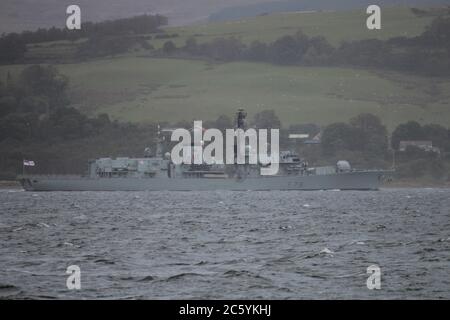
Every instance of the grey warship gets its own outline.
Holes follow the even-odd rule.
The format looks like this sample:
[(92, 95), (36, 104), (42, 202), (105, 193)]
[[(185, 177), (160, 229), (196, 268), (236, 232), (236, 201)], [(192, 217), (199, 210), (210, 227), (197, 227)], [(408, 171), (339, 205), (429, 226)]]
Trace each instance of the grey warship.
[[(239, 164), (178, 164), (174, 164), (169, 153), (163, 154), (159, 131), (158, 133), (156, 152), (152, 155), (147, 147), (145, 155), (141, 158), (101, 158), (89, 161), (87, 174), (83, 176), (61, 175), (21, 175), (18, 179), (26, 191), (200, 191), (223, 190), (239, 191), (296, 190), (378, 190), (380, 185), (388, 171), (382, 170), (354, 170), (346, 160), (339, 161), (333, 166), (311, 167), (295, 153), (290, 151), (280, 151), (278, 174), (269, 176), (261, 175), (261, 165)], [(243, 110), (239, 110), (236, 117), (236, 128), (244, 128), (246, 114)]]

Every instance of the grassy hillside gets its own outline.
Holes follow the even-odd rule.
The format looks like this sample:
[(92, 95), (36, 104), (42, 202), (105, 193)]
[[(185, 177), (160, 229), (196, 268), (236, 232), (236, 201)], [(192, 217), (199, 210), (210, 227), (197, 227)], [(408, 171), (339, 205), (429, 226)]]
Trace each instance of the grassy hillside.
[[(397, 36), (415, 36), (421, 33), (434, 17), (429, 16), (423, 17), (416, 17), (408, 7), (394, 7), (392, 8), (382, 8), (382, 30), (368, 30), (366, 26), (366, 20), (368, 16), (364, 10), (336, 12), (316, 12), (306, 13), (296, 12), (275, 14), (233, 21), (202, 24), (179, 28), (169, 28), (168, 32), (180, 34), (180, 38), (175, 40), (179, 45), (184, 44), (185, 39), (190, 36), (195, 35), (199, 41), (207, 41), (218, 36), (233, 36), (241, 38), (245, 42), (250, 42), (254, 40), (259, 40), (265, 42), (271, 41), (286, 34), (293, 34), (300, 28), (309, 36), (321, 35), (326, 37), (330, 43), (337, 45), (342, 41), (358, 40), (370, 38), (385, 39)], [(158, 47), (164, 41), (158, 41), (153, 44)]]
[[(232, 115), (238, 107), (245, 107), (251, 115), (263, 109), (274, 109), (285, 124), (312, 122), (320, 124), (346, 120), (362, 112), (369, 112), (379, 115), (390, 128), (401, 122), (416, 120), (424, 123), (433, 122), (448, 126), (450, 122), (450, 79), (432, 79), (394, 73), (338, 68), (287, 67), (256, 63), (234, 63), (216, 64), (192, 60), (156, 59), (142, 57), (142, 52), (133, 52), (125, 56), (70, 64), (59, 64), (58, 68), (70, 78), (70, 93), (72, 104), (90, 115), (105, 112), (116, 119), (139, 122), (152, 121), (173, 121), (199, 119), (213, 119), (222, 114)], [(368, 31), (365, 26), (366, 13), (362, 11), (276, 14), (238, 21), (166, 29), (168, 33), (178, 33), (180, 37), (171, 39), (181, 45), (190, 36), (196, 36), (198, 41), (206, 41), (219, 36), (236, 36), (247, 42), (258, 39), (267, 42), (286, 34), (293, 34), (301, 27), (308, 35), (325, 35), (334, 45), (343, 40), (371, 38), (386, 39), (395, 36), (414, 36), (421, 33), (433, 17), (416, 18), (408, 8), (391, 8), (382, 11), (383, 29), (379, 31)], [(27, 55), (30, 59), (48, 57), (52, 61), (58, 61), (58, 57), (73, 54), (78, 43), (63, 41), (33, 45)], [(7, 71), (17, 74), (23, 66), (0, 66), (0, 79), (4, 79)], [(168, 40), (150, 40), (156, 48)]]
[[(362, 112), (369, 112), (379, 115), (389, 127), (408, 120), (439, 123), (447, 126), (450, 122), (450, 81), (408, 76), (395, 73), (377, 73), (356, 69), (277, 66), (255, 63), (239, 63), (211, 64), (200, 61), (140, 58), (114, 58), (84, 63), (59, 65), (59, 69), (71, 79), (70, 95), (75, 106), (91, 114), (106, 112), (116, 119), (138, 122), (167, 120), (172, 121), (199, 119), (213, 119), (222, 114), (232, 115), (238, 107), (245, 107), (251, 114), (266, 109), (275, 109), (285, 124), (312, 122), (320, 124), (346, 120)], [(7, 68), (3, 67), (0, 72), (4, 73)]]
[[(281, 13), (233, 21), (212, 23), (207, 23), (181, 27), (167, 27), (163, 30), (170, 35), (177, 33), (178, 37), (170, 39), (178, 46), (183, 46), (189, 37), (195, 37), (198, 43), (207, 42), (218, 37), (236, 37), (247, 43), (257, 40), (264, 42), (269, 42), (288, 34), (294, 34), (301, 28), (308, 36), (324, 36), (332, 44), (336, 46), (342, 41), (347, 41), (374, 38), (383, 40), (398, 36), (406, 36), (410, 37), (420, 35), (434, 18), (433, 14), (421, 17), (414, 15), (409, 7), (389, 7), (382, 9), (382, 30), (368, 30), (366, 26), (367, 15), (364, 10), (331, 12), (299, 12)], [(31, 60), (36, 59), (43, 59), (56, 60), (74, 56), (78, 45), (84, 41), (80, 40), (75, 42), (65, 41), (59, 41), (47, 43), (42, 43), (29, 45), (26, 57)], [(159, 39), (154, 38), (148, 42), (155, 48), (161, 48), (168, 39)]]
[(390, 126), (409, 119), (448, 125), (450, 121), (450, 81), (432, 81), (422, 78), (382, 73), (376, 74), (362, 70), (330, 68), (283, 67), (256, 63), (243, 63), (209, 64), (198, 61), (134, 58), (123, 58), (79, 65), (65, 65), (60, 69), (72, 78), (72, 98), (82, 97), (77, 103), (85, 109), (96, 105), (96, 112), (107, 112), (117, 119), (135, 121), (169, 120), (174, 121), (189, 119), (212, 119), (223, 113), (232, 115), (238, 107), (245, 107), (251, 114), (266, 109), (275, 109), (285, 124), (308, 122), (323, 124), (347, 119), (359, 113), (370, 112), (377, 114)]

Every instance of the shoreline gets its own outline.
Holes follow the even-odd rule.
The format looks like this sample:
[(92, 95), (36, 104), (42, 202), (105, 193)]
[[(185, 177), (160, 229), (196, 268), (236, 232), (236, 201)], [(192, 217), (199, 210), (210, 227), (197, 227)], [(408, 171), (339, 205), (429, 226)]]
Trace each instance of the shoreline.
[(21, 185), (18, 181), (4, 180), (0, 180), (0, 189), (23, 189)]
[[(379, 189), (392, 189), (401, 188), (410, 189), (431, 188), (450, 188), (450, 182), (443, 182), (439, 183), (433, 182), (423, 182), (412, 180), (402, 180), (398, 181), (394, 181), (389, 183), (382, 184)], [(0, 180), (0, 189), (23, 189), (18, 181), (4, 180)]]

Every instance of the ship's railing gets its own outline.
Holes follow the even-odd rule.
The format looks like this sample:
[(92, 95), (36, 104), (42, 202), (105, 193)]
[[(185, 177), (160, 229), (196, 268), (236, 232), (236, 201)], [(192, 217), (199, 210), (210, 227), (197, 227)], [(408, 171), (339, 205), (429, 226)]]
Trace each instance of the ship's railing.
[(329, 166), (325, 166), (327, 167), (317, 167), (309, 168), (313, 170), (305, 173), (307, 174), (305, 175), (319, 175), (317, 176), (326, 175), (340, 174), (357, 173), (381, 173), (388, 174), (396, 172), (394, 171), (396, 170), (375, 169), (352, 169), (349, 171), (341, 171), (343, 172), (336, 171), (335, 167)]
[(377, 172), (390, 173), (394, 173), (395, 171), (396, 170), (388, 169), (353, 169), (349, 172)]
[(71, 179), (88, 178), (88, 176), (84, 175), (76, 175), (48, 174), (32, 174), (28, 175), (27, 174), (23, 175), (19, 175), (18, 174), (17, 179), (37, 179), (41, 178), (50, 179), (60, 179), (62, 178), (67, 179)]

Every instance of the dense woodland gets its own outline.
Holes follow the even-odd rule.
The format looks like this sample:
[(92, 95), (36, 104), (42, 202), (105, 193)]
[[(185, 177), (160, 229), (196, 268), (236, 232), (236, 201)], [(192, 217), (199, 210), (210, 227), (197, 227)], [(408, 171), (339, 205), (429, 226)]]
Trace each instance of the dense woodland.
[(336, 49), (323, 37), (309, 37), (300, 30), (294, 35), (286, 35), (270, 43), (256, 41), (247, 46), (237, 38), (218, 38), (206, 43), (198, 43), (194, 37), (188, 39), (183, 47), (177, 48), (173, 42), (169, 40), (164, 45), (160, 53), (167, 56), (184, 56), (203, 57), (223, 61), (236, 61), (241, 60), (290, 65), (325, 66), (350, 66), (385, 69), (429, 75), (446, 76), (450, 75), (450, 18), (438, 17), (432, 23), (420, 36), (412, 38), (402, 37), (392, 38), (386, 41), (371, 39), (341, 43)]
[[(98, 52), (94, 51), (91, 55), (108, 55), (113, 54), (118, 51), (122, 52), (127, 50), (131, 44), (127, 38), (132, 35), (146, 34), (151, 33), (158, 32), (160, 27), (167, 25), (168, 21), (167, 17), (159, 15), (142, 15), (135, 17), (95, 23), (89, 22), (83, 23), (80, 30), (69, 30), (65, 28), (61, 29), (55, 27), (47, 29), (41, 28), (36, 31), (25, 31), (21, 33), (16, 33), (4, 34), (0, 39), (0, 64), (8, 64), (21, 62), (26, 52), (28, 44), (66, 40), (73, 41), (81, 39), (88, 39), (91, 46), (94, 42), (101, 48), (105, 47), (105, 40), (111, 40), (107, 43), (106, 48), (111, 49), (112, 52), (105, 52), (101, 50)], [(80, 48), (81, 53), (86, 52), (87, 48)], [(113, 46), (120, 47), (118, 49)]]
[(450, 18), (445, 16), (436, 18), (420, 36), (410, 38), (404, 37), (396, 37), (385, 41), (374, 39), (346, 42), (342, 42), (338, 47), (334, 47), (323, 37), (309, 37), (300, 30), (296, 34), (283, 36), (270, 43), (255, 41), (248, 45), (244, 43), (238, 38), (217, 38), (209, 42), (198, 43), (195, 37), (188, 38), (183, 46), (177, 47), (172, 40), (167, 40), (161, 49), (155, 50), (150, 41), (154, 32), (154, 39), (172, 38), (179, 36), (164, 33), (159, 28), (167, 23), (167, 18), (158, 15), (154, 16), (146, 15), (132, 18), (96, 23), (84, 23), (81, 30), (70, 30), (53, 28), (15, 34), (3, 35), (0, 39), (0, 64), (21, 63), (27, 48), (27, 44), (60, 40), (70, 40), (85, 39), (78, 46), (76, 57), (81, 59), (110, 56), (127, 52), (133, 48), (139, 47), (149, 51), (152, 56), (191, 57), (210, 59), (220, 61), (250, 61), (289, 65), (326, 66), (345, 66), (384, 69), (435, 76), (450, 76)]

